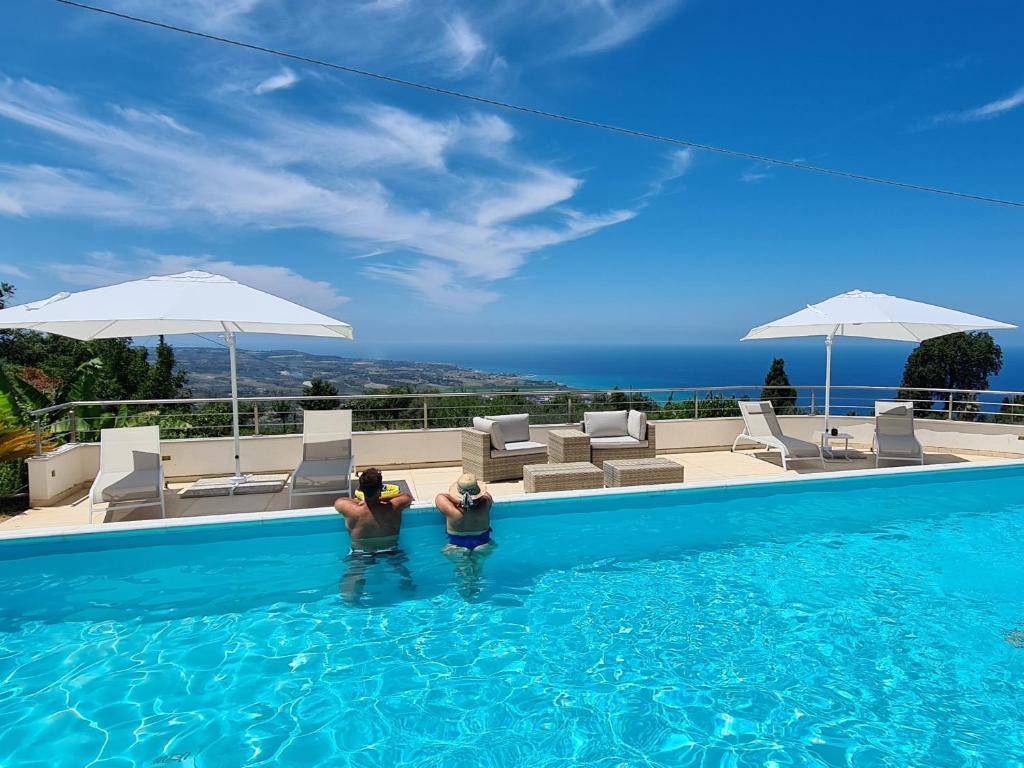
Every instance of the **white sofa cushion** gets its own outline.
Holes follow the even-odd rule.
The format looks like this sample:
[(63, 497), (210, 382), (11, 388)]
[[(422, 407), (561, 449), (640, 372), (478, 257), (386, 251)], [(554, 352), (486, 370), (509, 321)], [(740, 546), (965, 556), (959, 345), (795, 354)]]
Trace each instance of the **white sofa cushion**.
[(628, 436), (628, 418), (627, 411), (611, 411), (607, 412), (584, 412), (584, 431), (593, 438), (610, 437), (621, 437)]
[(630, 436), (638, 440), (646, 440), (647, 422), (646, 412), (631, 409), (628, 413), (627, 426), (627, 431)]
[(505, 442), (505, 450), (491, 450), (491, 457), (496, 458), (504, 456), (517, 455), (546, 455), (547, 447), (545, 444), (531, 441), (521, 441), (517, 442)]
[(641, 440), (628, 436), (618, 436), (614, 437), (607, 437), (591, 438), (591, 449), (614, 448), (643, 448), (648, 446), (647, 440)]
[(502, 434), (506, 443), (526, 442), (530, 441), (529, 416), (529, 413), (514, 414), (485, 417), (501, 425)]
[(501, 425), (489, 418), (473, 417), (473, 423), (474, 429), (490, 434), (491, 448), (495, 450), (505, 450), (506, 444)]

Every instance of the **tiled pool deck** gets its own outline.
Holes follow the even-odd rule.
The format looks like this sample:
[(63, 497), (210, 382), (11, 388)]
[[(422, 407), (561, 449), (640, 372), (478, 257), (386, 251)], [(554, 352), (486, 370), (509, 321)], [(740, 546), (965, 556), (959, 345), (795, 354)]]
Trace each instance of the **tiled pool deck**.
[[(874, 456), (855, 452), (851, 461), (839, 460), (828, 462), (824, 470), (817, 462), (800, 462), (784, 472), (776, 455), (751, 452), (710, 451), (670, 454), (662, 456), (684, 465), (686, 482), (710, 482), (789, 475), (801, 475), (854, 470), (874, 469)], [(280, 493), (189, 499), (180, 499), (176, 493), (190, 483), (171, 480), (166, 498), (167, 518), (184, 518), (323, 507), (331, 502), (330, 497), (299, 497), (290, 505), (287, 489)], [(33, 509), (0, 522), (0, 532), (88, 525), (88, 503), (83, 493), (70, 497), (64, 505)], [(387, 481), (405, 480), (418, 501), (426, 502), (447, 489), (463, 470), (458, 466), (419, 469), (384, 471)], [(998, 461), (995, 457), (973, 454), (933, 453), (926, 455), (926, 464), (943, 464)], [(107, 517), (98, 509), (93, 522), (97, 525), (106, 522), (149, 519), (160, 516), (158, 508), (151, 507)], [(522, 480), (489, 483), (489, 488), (496, 499), (524, 493)]]

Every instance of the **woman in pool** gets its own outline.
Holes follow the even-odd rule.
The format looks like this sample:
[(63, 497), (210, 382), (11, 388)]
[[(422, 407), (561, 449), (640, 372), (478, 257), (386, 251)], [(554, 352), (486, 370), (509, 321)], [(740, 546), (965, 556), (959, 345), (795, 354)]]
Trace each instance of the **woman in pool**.
[(446, 518), (447, 535), (448, 543), (445, 548), (446, 554), (450, 554), (452, 549), (461, 554), (487, 555), (495, 545), (491, 538), (490, 516), (493, 500), (491, 496), (472, 473), (465, 473), (451, 486), (447, 494), (439, 494), (435, 500), (436, 507)]
[(491, 538), (490, 516), (493, 500), (483, 484), (472, 473), (465, 473), (450, 488), (447, 494), (439, 494), (435, 500), (435, 506), (445, 516), (447, 543), (441, 551), (455, 562), (457, 573), (461, 581), (460, 592), (467, 600), (475, 597), (480, 591), (479, 583), (482, 575), (482, 562), (496, 549), (496, 544)]

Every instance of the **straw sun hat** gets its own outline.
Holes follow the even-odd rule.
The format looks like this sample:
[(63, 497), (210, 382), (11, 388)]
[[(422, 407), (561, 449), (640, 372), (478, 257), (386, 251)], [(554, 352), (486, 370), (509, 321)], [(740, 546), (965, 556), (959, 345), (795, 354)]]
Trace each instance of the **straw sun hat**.
[(449, 493), (452, 497), (460, 498), (468, 494), (472, 500), (476, 500), (486, 494), (486, 485), (478, 481), (475, 475), (471, 473), (465, 473), (459, 477), (457, 481), (450, 486)]

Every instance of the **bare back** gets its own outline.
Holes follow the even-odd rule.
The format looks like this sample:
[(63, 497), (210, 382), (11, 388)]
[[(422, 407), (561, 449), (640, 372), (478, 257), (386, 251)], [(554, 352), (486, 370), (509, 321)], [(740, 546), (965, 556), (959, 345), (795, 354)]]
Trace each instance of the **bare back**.
[(484, 494), (468, 509), (463, 508), (461, 499), (456, 499), (448, 494), (439, 494), (435, 500), (435, 504), (439, 511), (446, 517), (447, 529), (449, 533), (458, 534), (469, 534), (482, 533), (490, 529), (490, 516), (493, 500), (490, 494)]
[(388, 548), (396, 546), (401, 524), (403, 511), (412, 503), (412, 497), (407, 494), (402, 494), (391, 499), (385, 500), (373, 498), (366, 502), (350, 499), (339, 499), (335, 504), (336, 510), (344, 516), (352, 542), (353, 549), (369, 549)]

